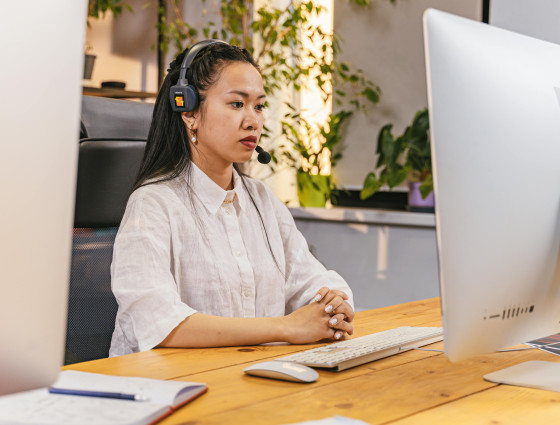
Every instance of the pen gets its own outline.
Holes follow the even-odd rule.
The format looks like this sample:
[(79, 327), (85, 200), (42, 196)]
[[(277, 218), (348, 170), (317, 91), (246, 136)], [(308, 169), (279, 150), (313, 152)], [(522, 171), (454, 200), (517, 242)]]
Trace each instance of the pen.
[(59, 388), (49, 387), (48, 392), (54, 394), (70, 395), (83, 396), (95, 397), (108, 398), (128, 400), (137, 401), (145, 401), (149, 399), (145, 396), (140, 394), (128, 394), (112, 392), (92, 391), (87, 390), (65, 389)]

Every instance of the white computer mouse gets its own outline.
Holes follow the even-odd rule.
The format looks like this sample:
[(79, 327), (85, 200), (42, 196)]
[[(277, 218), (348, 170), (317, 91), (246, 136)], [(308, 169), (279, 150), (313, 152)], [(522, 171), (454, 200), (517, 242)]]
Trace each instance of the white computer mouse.
[(269, 378), (298, 382), (308, 383), (316, 381), (319, 375), (315, 370), (309, 367), (290, 362), (278, 361), (268, 361), (254, 364), (243, 369), (244, 372), (250, 375)]

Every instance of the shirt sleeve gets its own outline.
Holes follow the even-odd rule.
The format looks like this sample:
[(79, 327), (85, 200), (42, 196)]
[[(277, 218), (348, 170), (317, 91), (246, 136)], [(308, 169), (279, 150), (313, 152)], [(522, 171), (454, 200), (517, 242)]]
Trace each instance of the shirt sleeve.
[(171, 238), (171, 227), (166, 208), (166, 201), (156, 190), (149, 190), (147, 186), (136, 191), (130, 198), (115, 242), (111, 269), (112, 281), (112, 289), (118, 302), (118, 310), (111, 350), (112, 356), (131, 352), (149, 350), (163, 341), (175, 327), (196, 311), (181, 301), (177, 284), (172, 273)]
[(327, 269), (310, 251), (307, 242), (302, 234), (297, 228), (294, 220), (288, 208), (273, 194), (269, 190), (269, 194), (279, 225), (286, 262), (286, 289), (285, 293), (286, 301), (286, 315), (291, 312), (309, 303), (321, 287), (326, 287), (344, 292), (350, 298), (346, 301), (354, 308), (353, 295), (349, 286), (346, 282), (337, 272)]

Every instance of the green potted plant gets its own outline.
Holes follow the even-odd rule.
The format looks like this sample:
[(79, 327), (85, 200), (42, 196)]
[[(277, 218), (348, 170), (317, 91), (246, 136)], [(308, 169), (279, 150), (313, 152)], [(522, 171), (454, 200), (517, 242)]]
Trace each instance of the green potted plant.
[(433, 184), (428, 109), (423, 109), (416, 113), (412, 122), (405, 130), (403, 134), (395, 138), (392, 132), (392, 124), (385, 125), (378, 134), (377, 147), (377, 158), (376, 169), (366, 176), (360, 196), (363, 201), (384, 187), (391, 189), (407, 180), (409, 184), (409, 209), (433, 209)]
[(274, 158), (277, 162), (281, 162), (296, 169), (298, 199), (301, 206), (308, 207), (324, 207), (329, 198), (334, 184), (331, 174), (331, 169), (342, 156), (342, 152), (333, 152), (333, 148), (342, 141), (343, 128), (344, 122), (352, 116), (352, 111), (342, 110), (334, 114), (330, 114), (325, 126), (312, 125), (304, 118), (295, 112), (287, 114), (282, 122), (282, 134), (288, 144), (281, 145), (279, 150), (281, 158)]

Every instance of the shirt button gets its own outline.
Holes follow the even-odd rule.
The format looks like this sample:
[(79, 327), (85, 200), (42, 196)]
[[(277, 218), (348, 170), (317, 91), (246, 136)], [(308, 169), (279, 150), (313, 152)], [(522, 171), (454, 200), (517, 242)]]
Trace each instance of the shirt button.
[(242, 255), (241, 251), (236, 251), (235, 255), (238, 257), (241, 257)]
[(245, 298), (249, 298), (251, 294), (249, 290), (248, 289), (244, 289), (246, 290), (243, 290), (243, 295)]

